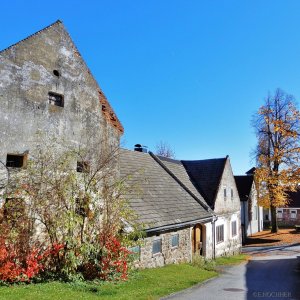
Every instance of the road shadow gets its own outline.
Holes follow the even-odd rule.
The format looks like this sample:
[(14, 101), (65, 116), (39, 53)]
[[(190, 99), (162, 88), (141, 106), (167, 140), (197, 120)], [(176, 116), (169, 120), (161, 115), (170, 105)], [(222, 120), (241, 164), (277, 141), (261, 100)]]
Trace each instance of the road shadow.
[(246, 241), (245, 245), (248, 246), (254, 245), (255, 243), (255, 245), (268, 244), (276, 243), (280, 241), (280, 239), (273, 239), (257, 238), (247, 238)]
[(257, 256), (255, 260), (251, 260), (247, 263), (245, 276), (247, 289), (247, 300), (254, 299), (300, 299), (300, 256), (295, 257), (295, 256), (280, 258), (280, 254), (273, 259), (269, 257), (265, 259)]

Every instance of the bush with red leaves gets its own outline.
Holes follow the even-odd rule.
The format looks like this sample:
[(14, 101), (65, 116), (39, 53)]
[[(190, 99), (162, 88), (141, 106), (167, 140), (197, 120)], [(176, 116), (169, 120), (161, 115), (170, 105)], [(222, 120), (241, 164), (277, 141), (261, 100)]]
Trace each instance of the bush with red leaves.
[(63, 247), (63, 245), (58, 244), (54, 244), (44, 251), (33, 248), (26, 251), (26, 253), (22, 253), (16, 249), (15, 245), (11, 243), (7, 243), (4, 238), (0, 238), (0, 281), (11, 283), (24, 282), (28, 282), (32, 279), (36, 277), (41, 271), (44, 271), (52, 257), (58, 254)]
[(91, 280), (95, 279), (99, 279), (107, 281), (117, 280), (127, 280), (128, 276), (128, 265), (129, 255), (131, 252), (121, 245), (120, 240), (115, 236), (111, 234), (106, 234), (102, 233), (99, 238), (100, 248), (100, 252), (96, 255), (98, 259), (91, 260), (87, 263), (84, 264), (81, 271), (85, 279)]

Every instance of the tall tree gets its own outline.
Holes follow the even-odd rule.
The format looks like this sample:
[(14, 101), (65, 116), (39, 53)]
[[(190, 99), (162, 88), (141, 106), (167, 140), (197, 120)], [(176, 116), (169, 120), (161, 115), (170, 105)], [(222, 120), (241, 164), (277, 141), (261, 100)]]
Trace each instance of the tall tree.
[(162, 156), (169, 158), (175, 158), (175, 153), (171, 147), (168, 143), (164, 141), (160, 141), (156, 146), (156, 154)]
[(256, 132), (258, 142), (255, 154), (257, 161), (257, 167), (255, 173), (255, 178), (258, 189), (259, 204), (271, 210), (271, 216), (272, 232), (277, 232), (278, 228), (276, 214), (276, 207), (281, 207), (287, 204), (287, 191), (295, 191), (298, 185), (300, 177), (300, 171), (299, 167), (300, 157), (300, 145), (299, 141), (300, 133), (300, 113), (296, 106), (295, 100), (293, 96), (284, 92), (278, 88), (273, 95), (269, 94), (265, 100), (265, 103), (253, 117), (253, 125)]

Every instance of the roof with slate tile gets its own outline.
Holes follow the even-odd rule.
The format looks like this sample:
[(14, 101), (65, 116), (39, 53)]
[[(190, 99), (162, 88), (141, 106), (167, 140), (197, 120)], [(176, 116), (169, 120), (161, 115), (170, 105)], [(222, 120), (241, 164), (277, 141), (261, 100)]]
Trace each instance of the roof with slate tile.
[(120, 151), (120, 171), (121, 175), (129, 185), (130, 192), (128, 195), (130, 205), (137, 214), (141, 223), (145, 224), (146, 230), (155, 229), (158, 231), (165, 227), (175, 227), (193, 222), (207, 222), (211, 220), (213, 216), (211, 210), (200, 204), (203, 198), (195, 199), (188, 189), (171, 171), (166, 169), (155, 155), (122, 149)]
[(182, 162), (179, 160), (172, 159), (161, 156), (157, 156), (161, 161), (178, 179), (188, 188), (191, 193), (201, 200), (201, 201), (204, 205), (209, 207), (208, 205), (203, 197), (195, 187), (188, 174)]
[(181, 161), (195, 187), (198, 191), (204, 198), (209, 206), (214, 209), (215, 202), (220, 183), (228, 156), (224, 158), (209, 159), (203, 160), (187, 161), (183, 160)]
[(250, 194), (254, 179), (253, 176), (249, 175), (242, 175), (240, 176), (234, 176), (240, 199), (242, 201), (247, 201)]

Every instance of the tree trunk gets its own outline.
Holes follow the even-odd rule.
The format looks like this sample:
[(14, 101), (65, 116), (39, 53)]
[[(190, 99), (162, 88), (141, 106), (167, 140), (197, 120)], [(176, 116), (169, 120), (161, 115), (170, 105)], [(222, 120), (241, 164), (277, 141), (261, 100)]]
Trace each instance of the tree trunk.
[(277, 219), (276, 212), (276, 206), (275, 208), (272, 204), (271, 206), (271, 232), (273, 233), (277, 233), (278, 231)]

